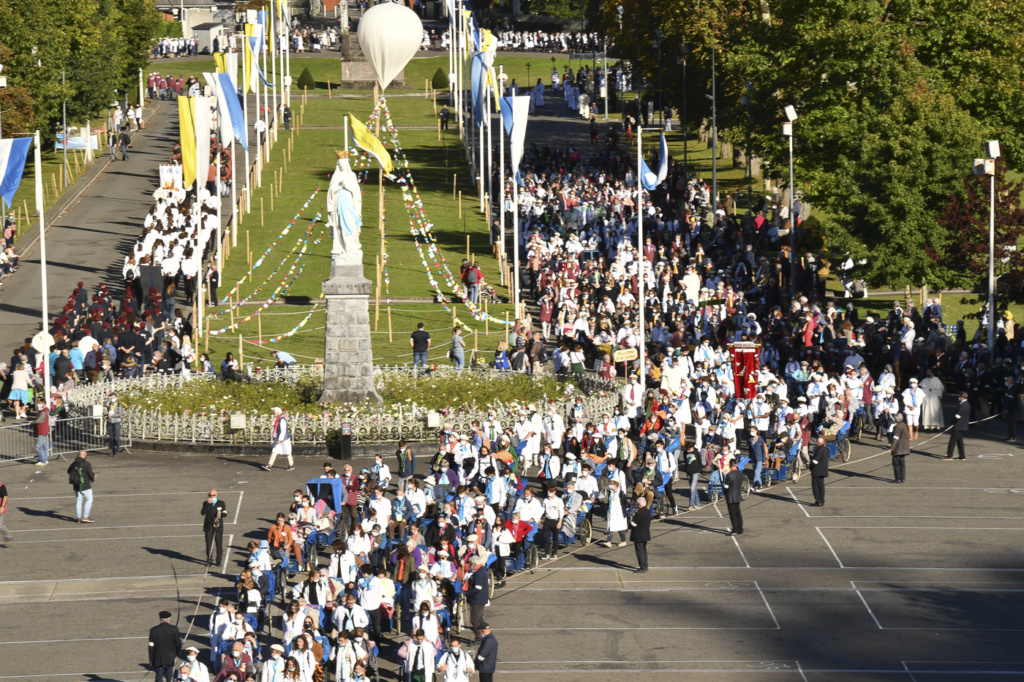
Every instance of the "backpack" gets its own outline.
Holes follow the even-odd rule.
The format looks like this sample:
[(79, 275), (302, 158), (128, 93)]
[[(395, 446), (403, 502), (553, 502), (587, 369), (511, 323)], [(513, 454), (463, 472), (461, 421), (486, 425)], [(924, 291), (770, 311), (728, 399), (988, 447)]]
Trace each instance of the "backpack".
[(538, 355), (538, 359), (541, 364), (546, 364), (550, 359), (550, 353), (546, 347), (543, 347)]
[(467, 282), (472, 285), (477, 283), (478, 277), (475, 268), (471, 268), (467, 274)]
[(69, 471), (69, 484), (71, 484), (76, 492), (80, 491), (84, 489), (85, 481), (84, 473), (81, 466), (75, 465)]

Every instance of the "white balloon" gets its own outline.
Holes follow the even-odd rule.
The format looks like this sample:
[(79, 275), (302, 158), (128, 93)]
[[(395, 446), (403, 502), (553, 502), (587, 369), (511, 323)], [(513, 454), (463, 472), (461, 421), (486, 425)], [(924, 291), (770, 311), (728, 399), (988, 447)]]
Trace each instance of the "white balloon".
[(423, 33), (422, 23), (417, 14), (406, 6), (390, 2), (383, 2), (367, 10), (359, 22), (358, 37), (361, 49), (374, 72), (378, 83), (383, 91), (416, 54), (422, 41)]

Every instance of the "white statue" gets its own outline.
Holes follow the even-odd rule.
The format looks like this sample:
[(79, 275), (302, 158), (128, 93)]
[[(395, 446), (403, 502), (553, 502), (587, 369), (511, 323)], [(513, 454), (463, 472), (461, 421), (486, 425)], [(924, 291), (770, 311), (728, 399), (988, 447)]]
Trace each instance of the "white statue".
[(338, 161), (329, 186), (327, 196), (328, 218), (327, 222), (333, 233), (332, 262), (343, 264), (362, 264), (362, 251), (360, 242), (362, 197), (358, 180), (349, 163), (347, 151), (336, 151)]

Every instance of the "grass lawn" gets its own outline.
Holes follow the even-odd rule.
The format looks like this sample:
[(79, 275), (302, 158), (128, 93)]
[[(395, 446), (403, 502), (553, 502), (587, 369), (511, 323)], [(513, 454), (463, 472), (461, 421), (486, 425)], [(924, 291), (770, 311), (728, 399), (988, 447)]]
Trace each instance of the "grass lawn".
[[(409, 304), (393, 305), (391, 317), (393, 341), (389, 341), (386, 306), (382, 305), (379, 321), (375, 324), (372, 300), (370, 310), (370, 324), (375, 364), (400, 365), (411, 364), (412, 357), (408, 339), (420, 321), (434, 339), (428, 359), (439, 364), (450, 362), (446, 358), (452, 330), (451, 315), (437, 304)], [(320, 305), (303, 328), (293, 336), (275, 343), (267, 343), (262, 346), (243, 343), (246, 362), (262, 360), (264, 365), (272, 363), (271, 350), (279, 348), (292, 354), (303, 364), (311, 364), (315, 358), (324, 358), (324, 307)], [(477, 345), (482, 362), (492, 360), (504, 327), (496, 324), (485, 325), (470, 318), (464, 306), (456, 303), (455, 310), (460, 318), (479, 334), (469, 335), (464, 330), (468, 352)], [(262, 313), (261, 326), (264, 340), (290, 331), (304, 319), (312, 306), (280, 305), (271, 307)], [(228, 351), (238, 354), (240, 333), (246, 342), (259, 340), (257, 319), (253, 319), (237, 330), (209, 337), (209, 354), (217, 367)], [(511, 313), (512, 305), (490, 307), (491, 315), (503, 318), (506, 312)], [(216, 330), (229, 326), (228, 315), (211, 320), (211, 329)], [(254, 313), (257, 306), (242, 306), (243, 316)]]
[[(249, 270), (246, 240), (256, 262), (316, 190), (322, 190), (259, 267), (239, 287), (240, 298), (253, 297), (236, 317), (254, 312), (256, 303), (268, 299), (296, 263), (307, 230), (318, 211), (323, 217), (308, 236), (307, 253), (300, 261), (301, 270), (283, 298), (289, 305), (273, 305), (262, 318), (264, 338), (292, 330), (309, 311), (329, 274), (331, 238), (325, 227), (324, 196), (335, 161), (334, 149), (342, 147), (342, 129), (317, 130), (301, 128), (297, 131), (282, 131), (263, 172), (263, 187), (254, 190), (251, 213), (242, 218), (237, 245), (226, 259), (220, 293), (222, 299)], [(466, 250), (466, 237), (489, 282), (499, 282), (497, 261), (492, 257), (485, 217), (472, 205), (473, 188), (467, 180), (468, 171), (455, 131), (447, 131), (439, 142), (434, 130), (401, 130), (406, 118), (433, 118), (433, 106), (423, 99), (395, 98), (388, 103), (427, 214), (450, 267), (456, 273)], [(399, 188), (385, 179), (390, 296), (430, 298), (433, 293), (409, 231), (409, 222)], [(386, 292), (381, 293), (381, 317), (374, 335), (374, 354), (376, 363), (411, 362), (407, 338), (419, 320), (437, 332), (435, 345), (449, 341), (451, 314), (437, 304), (392, 304), (392, 322), (396, 343), (387, 342)], [(375, 259), (379, 252), (377, 172), (371, 172), (369, 182), (364, 186), (362, 238), (365, 275), (375, 282)], [(372, 97), (312, 100), (307, 106), (307, 124), (313, 117), (338, 126), (347, 112), (365, 120), (373, 108)], [(323, 357), (323, 311), (318, 309), (301, 332), (279, 344), (301, 360)], [(255, 319), (230, 332), (210, 339), (211, 356), (220, 359), (227, 350), (238, 351), (238, 334), (256, 341), (258, 325)], [(274, 173), (285, 166), (284, 155), (290, 137), (294, 146), (280, 194), (274, 193), (271, 209), (271, 186)], [(470, 318), (465, 307), (457, 305), (461, 320), (483, 333), (485, 325)], [(461, 219), (457, 200), (452, 199), (452, 179), (458, 173), (458, 188), (464, 193)], [(210, 321), (209, 327), (215, 330), (230, 326), (231, 318), (227, 312)], [(270, 349), (246, 345), (246, 356), (269, 358)], [(491, 324), (494, 340), (480, 345), (492, 355), (497, 342), (498, 325)], [(501, 318), (512, 306), (494, 306), (490, 313)], [(504, 287), (496, 286), (500, 295), (508, 295)], [(264, 207), (261, 227), (260, 204)], [(443, 359), (445, 347), (437, 353)]]

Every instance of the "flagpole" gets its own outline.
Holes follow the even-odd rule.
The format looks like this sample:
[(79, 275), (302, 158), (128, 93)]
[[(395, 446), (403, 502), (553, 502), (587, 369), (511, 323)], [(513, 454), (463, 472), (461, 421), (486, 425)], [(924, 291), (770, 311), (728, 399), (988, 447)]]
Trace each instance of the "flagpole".
[(513, 294), (514, 304), (514, 315), (517, 319), (519, 314), (520, 292), (519, 237), (518, 196), (518, 184), (513, 175), (513, 225), (514, 273), (513, 278), (514, 290)]
[(279, 77), (276, 73), (277, 69), (277, 47), (276, 30), (277, 26), (276, 17), (276, 4), (274, 0), (271, 0), (271, 14), (269, 23), (270, 27), (270, 44), (272, 75), (274, 76), (273, 99), (273, 110), (274, 114), (273, 123), (273, 133), (275, 144), (277, 140), (278, 104), (278, 97)]
[[(44, 211), (44, 198), (42, 178), (41, 149), (40, 133), (37, 129), (34, 136), (35, 144), (34, 156), (35, 172), (35, 190), (37, 210), (39, 215), (39, 237), (41, 285), (41, 308), (42, 330), (44, 334), (49, 334), (49, 326), (46, 241), (46, 235)], [(46, 348), (43, 354), (44, 401), (49, 406), (51, 382), (48, 360), (50, 349)]]
[[(500, 171), (499, 175), (500, 195), (499, 213), (500, 229), (499, 264), (499, 269), (501, 276), (501, 283), (506, 286), (510, 285), (505, 278), (505, 268), (503, 267), (505, 255), (505, 192), (504, 188), (505, 172), (504, 129), (503, 124), (499, 121), (501, 125), (499, 129), (499, 155)], [(503, 72), (503, 66), (499, 66), (499, 77), (497, 83), (500, 98)]]
[[(265, 162), (270, 163), (270, 149), (271, 125), (269, 121), (265, 119), (266, 128), (264, 150), (264, 156)], [(267, 68), (266, 23), (261, 27), (262, 41), (262, 49), (263, 73), (265, 77), (267, 72)], [(269, 116), (271, 111), (270, 106), (269, 89), (264, 77), (260, 79), (263, 81), (263, 93), (264, 101), (263, 108)]]
[(637, 205), (637, 227), (639, 258), (638, 293), (639, 307), (639, 346), (638, 350), (639, 368), (638, 379), (644, 387), (645, 367), (645, 327), (644, 278), (645, 262), (643, 228), (643, 206), (642, 159), (642, 127), (638, 125), (637, 130), (637, 188), (638, 192)]
[(285, 66), (287, 82), (286, 93), (286, 104), (290, 107), (291, 82), (290, 69), (290, 9), (287, 0), (285, 0), (284, 9), (284, 18), (286, 25), (287, 38), (285, 41)]
[[(493, 88), (486, 90), (486, 115), (485, 119), (487, 136), (487, 147), (486, 180), (484, 193), (489, 202), (493, 188), (490, 184), (493, 173), (493, 141), (491, 127), (492, 129), (492, 113), (491, 109), (493, 93)], [(489, 68), (489, 78), (493, 80), (493, 68)], [(490, 214), (488, 214), (488, 232), (490, 229), (489, 221), (490, 219)]]
[[(248, 96), (251, 80), (245, 66), (246, 61), (245, 56), (247, 51), (251, 52), (248, 43), (248, 37), (243, 33), (243, 51), (241, 63), (243, 73), (242, 84), (243, 82), (242, 92), (244, 127), (243, 134), (248, 138), (249, 129), (248, 116)], [(251, 170), (248, 146), (247, 143), (244, 147), (245, 195), (246, 201), (246, 205), (245, 210), (247, 214), (251, 211), (251, 188), (250, 184)], [(234, 184), (234, 174), (233, 176), (233, 186)]]

